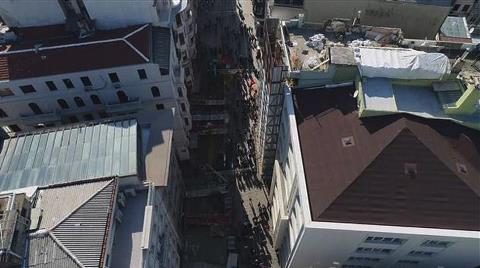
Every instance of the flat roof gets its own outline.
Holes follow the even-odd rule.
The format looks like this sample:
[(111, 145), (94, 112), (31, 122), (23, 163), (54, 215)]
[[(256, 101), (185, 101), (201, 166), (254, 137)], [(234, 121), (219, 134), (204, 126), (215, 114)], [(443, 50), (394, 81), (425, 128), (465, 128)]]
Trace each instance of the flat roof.
[(147, 205), (148, 190), (137, 192), (136, 197), (128, 197), (126, 201), (127, 205), (122, 210), (123, 216), (122, 223), (117, 225), (116, 235), (115, 236), (111, 256), (111, 267), (126, 268), (131, 268), (142, 267), (142, 242), (145, 213), (145, 209)]
[(100, 177), (137, 175), (137, 161), (139, 151), (137, 147), (137, 122), (133, 119), (114, 121), (99, 123), (93, 123), (65, 126), (32, 133), (26, 133), (3, 141), (0, 153), (0, 191), (4, 191), (33, 186), (44, 186), (86, 180)]
[[(345, 88), (308, 90), (294, 90), (293, 97), (301, 150), (312, 217), (314, 221), (346, 222), (372, 224), (470, 230), (480, 230), (480, 179), (480, 132), (446, 120), (427, 119), (404, 114), (387, 115), (364, 118), (359, 117), (354, 88)], [(414, 178), (410, 178), (406, 170), (410, 167), (416, 171)], [(445, 200), (438, 201), (440, 195)]]
[[(363, 94), (364, 104), (364, 110), (387, 114), (392, 113), (407, 113), (425, 118), (449, 120), (462, 124), (468, 124), (474, 127), (480, 123), (480, 111), (470, 115), (466, 114), (446, 114), (442, 105), (456, 102), (463, 92), (459, 88), (458, 82), (448, 81), (438, 81), (429, 86), (425, 85), (403, 84), (387, 78), (364, 78), (362, 81), (362, 91), (358, 94)], [(440, 91), (435, 93), (434, 88)], [(448, 103), (442, 103), (443, 100)]]

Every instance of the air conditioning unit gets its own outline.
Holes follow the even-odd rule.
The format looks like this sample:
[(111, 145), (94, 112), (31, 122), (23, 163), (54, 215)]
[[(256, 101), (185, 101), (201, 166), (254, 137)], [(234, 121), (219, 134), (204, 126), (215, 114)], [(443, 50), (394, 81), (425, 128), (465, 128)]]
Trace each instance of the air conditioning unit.
[(93, 87), (91, 86), (84, 86), (84, 90), (87, 91), (92, 91), (93, 89)]
[(115, 219), (118, 223), (122, 223), (123, 214), (121, 210), (120, 209), (116, 209), (115, 214)]
[(129, 189), (127, 189), (123, 192), (126, 192), (124, 193), (131, 197), (135, 197), (136, 196), (136, 192), (135, 189), (131, 188)]
[(121, 88), (121, 84), (119, 83), (114, 83), (113, 85), (115, 89), (117, 89)]
[(122, 192), (121, 191), (118, 195), (117, 200), (118, 204), (122, 207), (125, 207), (126, 205), (126, 198), (124, 193)]

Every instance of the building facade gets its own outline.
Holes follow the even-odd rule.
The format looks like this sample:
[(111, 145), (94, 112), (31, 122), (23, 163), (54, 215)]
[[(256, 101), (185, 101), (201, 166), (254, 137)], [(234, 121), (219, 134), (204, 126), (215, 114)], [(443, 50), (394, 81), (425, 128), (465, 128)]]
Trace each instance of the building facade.
[[(181, 160), (189, 159), (189, 132), (192, 124), (187, 94), (193, 80), (191, 61), (195, 55), (195, 27), (188, 1), (121, 1), (109, 6), (95, 1), (67, 1), (60, 3), (43, 3), (34, 8), (48, 9), (49, 13), (35, 11), (36, 17), (31, 14), (33, 6), (17, 2), (0, 3), (2, 10), (0, 16), (11, 29), (1, 37), (7, 48), (0, 52), (3, 64), (2, 90), (0, 101), (2, 105), (1, 124), (6, 132), (18, 132), (40, 127), (71, 122), (86, 121), (132, 113), (143, 114), (163, 109), (173, 109), (175, 113), (175, 142)], [(124, 11), (138, 10), (137, 16), (124, 16)], [(184, 43), (178, 40), (179, 32), (184, 32)]]

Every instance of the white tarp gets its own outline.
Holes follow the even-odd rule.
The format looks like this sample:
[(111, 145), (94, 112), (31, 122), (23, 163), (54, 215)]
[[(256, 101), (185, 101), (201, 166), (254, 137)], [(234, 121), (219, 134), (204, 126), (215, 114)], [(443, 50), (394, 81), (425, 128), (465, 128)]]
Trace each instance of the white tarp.
[(449, 60), (446, 55), (439, 53), (428, 53), (411, 49), (393, 48), (366, 48), (360, 47), (355, 49), (355, 58), (362, 76), (373, 78), (379, 77), (397, 79), (440, 79), (445, 75), (450, 73), (450, 65)]

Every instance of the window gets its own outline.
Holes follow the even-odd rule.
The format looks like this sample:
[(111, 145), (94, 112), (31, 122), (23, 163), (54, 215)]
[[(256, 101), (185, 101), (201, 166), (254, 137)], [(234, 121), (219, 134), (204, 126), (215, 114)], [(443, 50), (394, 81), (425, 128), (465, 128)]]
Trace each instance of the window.
[(341, 140), (343, 147), (351, 147), (355, 145), (354, 139), (353, 136), (347, 136), (349, 137), (345, 137), (341, 138)]
[(404, 165), (404, 169), (405, 175), (407, 175), (413, 178), (414, 177), (417, 175), (417, 165), (414, 163), (405, 163)]
[(0, 97), (5, 97), (12, 96), (15, 94), (10, 90), (12, 89), (7, 88), (3, 88), (1, 89), (0, 90)]
[(470, 5), (464, 5), (462, 9), (462, 12), (466, 12), (470, 9)]
[(182, 24), (182, 22), (180, 14), (177, 14), (175, 18), (176, 18), (176, 22), (177, 26), (181, 26)]
[(180, 33), (179, 36), (179, 40), (181, 45), (184, 45), (185, 43), (185, 38), (183, 33)]
[(98, 105), (102, 103), (100, 99), (97, 95), (91, 95), (90, 98), (93, 104)]
[(70, 116), (69, 119), (70, 123), (78, 123), (79, 121), (77, 117), (75, 116)]
[(431, 240), (427, 240), (420, 245), (422, 246), (429, 247), (433, 247), (444, 248), (448, 247), (454, 243), (455, 242), (445, 241)]
[(113, 83), (117, 83), (119, 82), (119, 78), (117, 74), (118, 73), (109, 73), (108, 75), (111, 82)]
[(393, 252), (394, 251), (393, 249), (381, 248), (360, 247), (359, 247), (356, 251), (357, 253), (374, 254), (389, 254)]
[(184, 120), (186, 126), (190, 125), (189, 124), (189, 121), (187, 117), (185, 117)]
[(8, 125), (8, 128), (10, 131), (7, 130), (7, 132), (20, 132), (21, 130), (21, 128), (17, 125)]
[(415, 265), (420, 263), (420, 261), (415, 260), (411, 260), (403, 259), (405, 260), (400, 260), (396, 263), (403, 264), (408, 264)]
[(406, 239), (396, 238), (388, 237), (384, 237), (370, 236), (365, 239), (365, 243), (374, 243), (387, 244), (400, 245), (406, 242), (408, 240)]
[(458, 11), (459, 10), (461, 5), (459, 4), (455, 4), (453, 8), (452, 7), (452, 11)]
[(156, 104), (156, 109), (159, 110), (163, 110), (164, 108), (164, 104)]
[(62, 80), (63, 82), (67, 88), (68, 89), (70, 89), (74, 88), (74, 85), (70, 79), (64, 79)]
[(30, 108), (36, 115), (43, 114), (43, 113), (40, 108), (36, 103), (30, 103), (28, 104)]
[(185, 69), (185, 74), (186, 76), (190, 76), (190, 70), (187, 66)]
[(77, 107), (81, 107), (85, 106), (85, 104), (81, 97), (77, 96), (73, 98), (75, 99), (74, 100), (77, 106)]
[(181, 87), (178, 87), (177, 89), (178, 95), (179, 97), (183, 97), (183, 91)]
[(95, 119), (94, 118), (93, 115), (89, 114), (86, 114), (83, 116), (86, 121), (90, 121)]
[(32, 93), (36, 92), (35, 87), (34, 89), (33, 85), (23, 85), (25, 86), (20, 86), (20, 88), (24, 94)]
[(366, 257), (349, 257), (348, 261), (352, 261), (369, 262), (380, 262), (381, 260), (380, 258)]
[(158, 87), (154, 86), (152, 87), (151, 88), (151, 92), (153, 97), (160, 97), (160, 92)]
[(183, 103), (181, 103), (181, 108), (184, 113), (186, 110), (186, 105)]
[(146, 71), (143, 69), (138, 69), (137, 71), (138, 75), (141, 80), (147, 79)]
[(52, 91), (56, 91), (58, 89), (53, 81), (46, 81), (45, 83), (49, 90)]
[(4, 110), (0, 108), (0, 118), (3, 118), (8, 117), (8, 116)]
[(435, 254), (434, 252), (426, 251), (411, 251), (407, 254), (410, 256), (421, 257), (430, 257), (434, 255)]
[(457, 171), (462, 174), (467, 175), (468, 175), (468, 170), (466, 166), (467, 165), (465, 165), (461, 163), (457, 163), (456, 165), (457, 167)]
[(68, 103), (63, 99), (57, 99), (57, 102), (62, 109), (68, 109), (69, 107)]
[(160, 70), (161, 75), (168, 75), (169, 73), (169, 69), (167, 68), (159, 68)]
[(123, 103), (128, 102), (128, 97), (125, 93), (124, 91), (119, 91), (116, 93), (120, 103)]
[(90, 79), (88, 78), (90, 77), (85, 76), (80, 78), (82, 83), (85, 87), (89, 87), (92, 86), (92, 83)]

